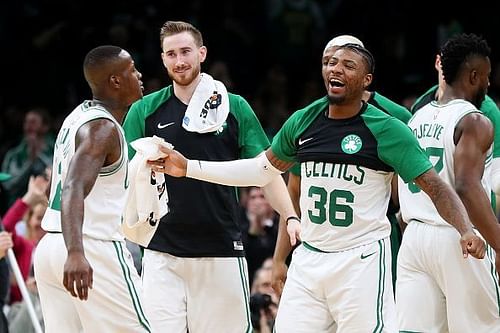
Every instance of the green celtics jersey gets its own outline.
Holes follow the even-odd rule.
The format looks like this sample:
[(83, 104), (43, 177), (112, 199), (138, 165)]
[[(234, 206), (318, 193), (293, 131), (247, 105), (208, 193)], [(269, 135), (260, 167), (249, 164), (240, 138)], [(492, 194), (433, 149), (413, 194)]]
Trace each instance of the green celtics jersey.
[[(376, 107), (386, 113), (398, 119), (406, 124), (412, 116), (411, 112), (403, 106), (394, 102), (386, 97), (377, 92), (371, 92), (367, 103), (372, 105)], [(290, 170), (290, 172), (296, 175), (300, 175), (300, 165), (296, 163)], [(500, 118), (500, 112), (499, 115)]]
[(356, 116), (346, 119), (332, 119), (327, 117), (328, 101), (325, 97), (294, 113), (286, 122), (274, 138), (271, 148), (277, 157), (285, 161), (299, 162), (301, 166), (301, 187), (300, 206), (302, 214), (302, 240), (311, 247), (327, 252), (340, 251), (370, 243), (389, 236), (390, 226), (386, 213), (391, 189), (390, 184), (394, 171), (406, 180), (410, 181), (429, 170), (432, 165), (407, 126), (402, 122), (369, 104), (365, 104)]
[[(236, 188), (188, 178), (177, 178), (166, 175), (166, 186), (169, 197), (169, 213), (162, 218), (148, 249), (162, 252), (181, 257), (241, 257), (245, 255), (241, 239), (241, 229), (239, 224), (240, 214)], [(224, 161), (254, 157), (269, 147), (269, 142), (265, 133), (250, 105), (243, 97), (232, 93), (228, 93), (230, 108), (229, 115), (221, 128), (215, 132), (203, 133), (191, 132), (184, 129), (182, 125), (187, 106), (174, 95), (172, 84), (139, 100), (131, 106), (123, 125), (128, 143), (140, 137), (158, 136), (174, 145), (174, 147), (188, 158), (201, 160)], [(132, 148), (128, 155), (133, 156), (134, 152)]]

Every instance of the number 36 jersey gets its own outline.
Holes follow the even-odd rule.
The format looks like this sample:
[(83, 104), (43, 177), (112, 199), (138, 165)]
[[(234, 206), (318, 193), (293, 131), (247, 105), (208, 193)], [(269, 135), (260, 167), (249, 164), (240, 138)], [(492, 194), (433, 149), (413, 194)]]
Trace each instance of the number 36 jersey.
[[(473, 104), (461, 99), (451, 100), (446, 104), (440, 105), (433, 101), (418, 110), (410, 120), (408, 125), (431, 161), (436, 171), (445, 182), (455, 188), (454, 159), (455, 148), (454, 137), (455, 128), (462, 118), (471, 113), (481, 112)], [(404, 221), (408, 222), (415, 220), (429, 224), (450, 226), (439, 214), (428, 196), (423, 192), (412, 182), (406, 183), (399, 179), (398, 187), (401, 213)], [(492, 159), (492, 146), (487, 153), (485, 167), (482, 179), (482, 185), (488, 195), (491, 191), (491, 186), (488, 180), (490, 176), (490, 170)]]
[(326, 252), (341, 251), (371, 243), (389, 236), (390, 226), (386, 213), (391, 191), (391, 180), (395, 172), (401, 175), (405, 180), (411, 181), (433, 167), (409, 129), (404, 123), (369, 104), (364, 104), (358, 114), (348, 119), (333, 119), (328, 117), (328, 101), (325, 97), (295, 112), (286, 122), (274, 138), (271, 148), (277, 157), (285, 161), (301, 162), (301, 188), (300, 203), (302, 227), (301, 237), (303, 242), (314, 249)]

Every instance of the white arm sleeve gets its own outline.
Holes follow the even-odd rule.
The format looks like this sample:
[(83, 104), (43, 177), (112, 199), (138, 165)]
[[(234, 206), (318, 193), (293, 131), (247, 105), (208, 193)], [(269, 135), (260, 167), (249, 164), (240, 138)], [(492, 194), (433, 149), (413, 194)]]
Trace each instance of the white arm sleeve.
[(291, 216), (297, 216), (291, 199), (287, 188), (283, 178), (281, 177), (276, 177), (270, 182), (262, 188), (264, 192), (266, 198), (272, 208), (276, 211), (285, 219)]
[(500, 195), (500, 158), (493, 158), (492, 162), (491, 171), (491, 183), (492, 189), (495, 194)]
[(264, 153), (262, 153), (254, 158), (229, 161), (220, 161), (216, 162), (210, 161), (188, 160), (187, 167), (186, 177), (229, 186), (257, 186), (262, 187), (269, 183), (276, 177), (280, 176), (282, 172), (273, 166)]

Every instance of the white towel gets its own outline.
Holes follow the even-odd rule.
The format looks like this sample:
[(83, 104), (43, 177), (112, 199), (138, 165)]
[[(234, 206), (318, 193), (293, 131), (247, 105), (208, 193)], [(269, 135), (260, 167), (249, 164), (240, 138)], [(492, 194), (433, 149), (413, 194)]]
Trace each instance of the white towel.
[(168, 196), (164, 174), (153, 172), (146, 162), (148, 160), (153, 160), (166, 156), (158, 149), (162, 145), (172, 148), (174, 147), (157, 136), (141, 138), (131, 142), (131, 146), (136, 150), (136, 154), (129, 164), (129, 174), (130, 186), (127, 204), (124, 215), (124, 221), (122, 228), (126, 238), (133, 242), (146, 247), (151, 240), (159, 224), (161, 218), (168, 213)]
[(202, 72), (200, 82), (196, 88), (187, 108), (183, 121), (183, 128), (191, 132), (206, 133), (216, 131), (221, 128), (226, 120), (229, 113), (229, 99), (226, 87), (222, 82), (215, 80), (208, 74)]

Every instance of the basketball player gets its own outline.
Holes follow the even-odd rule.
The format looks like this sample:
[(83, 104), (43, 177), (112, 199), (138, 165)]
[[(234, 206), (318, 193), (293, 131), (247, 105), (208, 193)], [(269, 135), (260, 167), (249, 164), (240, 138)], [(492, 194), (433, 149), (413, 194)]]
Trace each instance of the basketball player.
[[(492, 189), (494, 193), (498, 193), (500, 196), (500, 110), (494, 100), (490, 96), (486, 95), (479, 108), (479, 109), (492, 123), (494, 130), (494, 138), (492, 167), (491, 169)], [(416, 113), (421, 108), (429, 103), (438, 99), (441, 95), (446, 84), (443, 78), (440, 55), (437, 53), (435, 61), (435, 68), (438, 73), (438, 84), (432, 87), (416, 100), (411, 109), (411, 113)], [(493, 193), (491, 197), (493, 210), (496, 210), (496, 197)]]
[(127, 146), (120, 123), (131, 104), (142, 96), (141, 74), (135, 67), (129, 52), (115, 46), (101, 46), (91, 50), (85, 57), (83, 68), (85, 77), (92, 91), (93, 99), (85, 101), (76, 107), (64, 121), (57, 137), (51, 183), (49, 206), (42, 221), (42, 228), (48, 232), (38, 244), (34, 265), (46, 332), (150, 332), (149, 324), (142, 311), (140, 296), (136, 287), (139, 277), (125, 243), (120, 227), (128, 190), (128, 163)]
[[(273, 287), (279, 295), (281, 294), (286, 277), (288, 267), (286, 261), (292, 249), (291, 245), (286, 233), (286, 225), (281, 223), (273, 258)], [(411, 113), (404, 107), (394, 102), (374, 91), (365, 90), (362, 97), (365, 102), (375, 106), (386, 113), (400, 120), (406, 124), (411, 117)], [(387, 216), (391, 225), (391, 232), (390, 237), (392, 260), (392, 269), (393, 287), (395, 286), (396, 272), (396, 262), (402, 236), (401, 228), (398, 220), (395, 216), (399, 209), (397, 198), (390, 198), (387, 212)], [(295, 164), (289, 171), (287, 187), (295, 207), (299, 210), (300, 186), (300, 164)], [(350, 43), (364, 46), (361, 40), (351, 35), (340, 35), (329, 41), (325, 47), (324, 52), (325, 60), (333, 54), (337, 47)], [(393, 177), (394, 186), (397, 186), (397, 177)], [(392, 193), (397, 193), (397, 187), (393, 187)]]
[(295, 242), (299, 236), (303, 243), (294, 251), (291, 264), (280, 302), (276, 323), (276, 332), (397, 332), (396, 315), (391, 281), (390, 224), (385, 216), (391, 189), (390, 181), (395, 171), (408, 181), (415, 181), (431, 198), (447, 221), (454, 225), (463, 237), (455, 245), (461, 247), (465, 256), (468, 251), (479, 256), (484, 252), (484, 243), (473, 233), (464, 208), (455, 192), (437, 176), (431, 164), (406, 125), (362, 100), (363, 92), (371, 84), (374, 60), (370, 52), (357, 44), (344, 44), (323, 61), (322, 74), (328, 95), (292, 114), (275, 137), (271, 146), (265, 153), (253, 159), (225, 162), (214, 162), (187, 160), (177, 151), (163, 150), (169, 155), (164, 159), (150, 162), (155, 170), (173, 175), (246, 186), (252, 185), (262, 186), (298, 161), (302, 164), (300, 209), (302, 213), (302, 223), (295, 218), (287, 219), (290, 241)]
[[(247, 332), (252, 330), (250, 319), (248, 271), (239, 223), (238, 196), (235, 187), (217, 185), (190, 179), (165, 178), (169, 199), (169, 213), (161, 219), (153, 237), (144, 252), (143, 267), (141, 275), (145, 301), (145, 309), (154, 331), (183, 333), (216, 332), (220, 333)], [(166, 21), (160, 31), (161, 55), (164, 66), (173, 83), (147, 96), (132, 105), (124, 123), (125, 134), (129, 142), (141, 137), (155, 135), (161, 137), (193, 158), (213, 160), (230, 160), (257, 156), (269, 146), (269, 141), (251, 107), (243, 97), (229, 92), (220, 82), (201, 72), (202, 64), (207, 56), (207, 49), (203, 42), (202, 33), (191, 24), (181, 21)], [(275, 210), (287, 217), (295, 214), (283, 179), (277, 179), (263, 188), (266, 198)], [(218, 121), (210, 122), (211, 115), (217, 115)], [(209, 97), (200, 92), (208, 92)]]
[(487, 242), (486, 258), (482, 260), (471, 258), (464, 260), (461, 252), (456, 245), (459, 235), (439, 215), (426, 195), (413, 183), (399, 182), (399, 194), (403, 220), (408, 222), (403, 238), (398, 265), (398, 276), (396, 292), (399, 327), (400, 331), (437, 332), (500, 332), (499, 282), (496, 271), (500, 268), (500, 226), (490, 205), (489, 194), (491, 190), (490, 173), (492, 155), (493, 125), (478, 109), (484, 99), (488, 87), (491, 68), (489, 57), (490, 50), (485, 40), (473, 34), (461, 34), (450, 39), (441, 47), (440, 58), (445, 83), (441, 96), (416, 112), (409, 125), (418, 141), (433, 162), (435, 170), (444, 181), (455, 189), (465, 206), (471, 221)]

